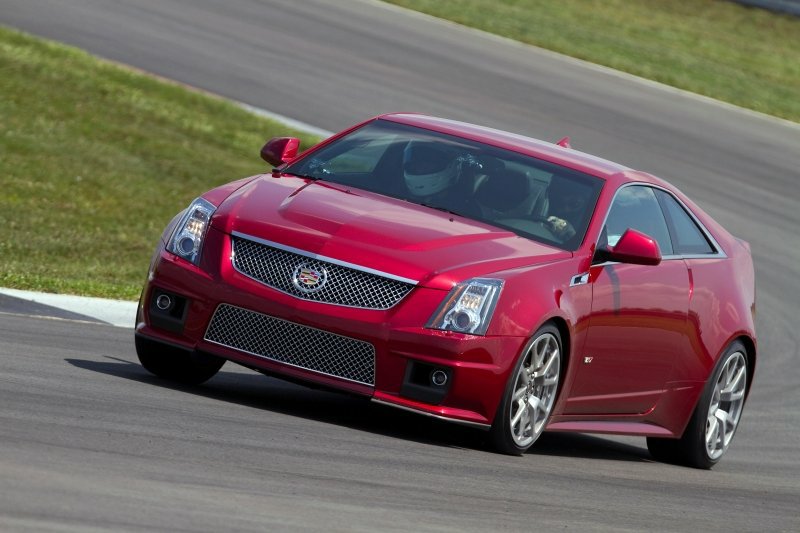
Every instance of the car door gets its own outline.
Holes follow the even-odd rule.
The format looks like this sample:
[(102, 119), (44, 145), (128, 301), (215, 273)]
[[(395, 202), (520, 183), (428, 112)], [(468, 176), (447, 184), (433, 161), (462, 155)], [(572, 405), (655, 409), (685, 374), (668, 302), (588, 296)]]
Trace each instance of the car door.
[(575, 362), (578, 366), (564, 414), (639, 414), (651, 410), (661, 395), (679, 351), (684, 348), (689, 300), (689, 275), (684, 261), (673, 253), (669, 232), (653, 188), (643, 185), (630, 185), (619, 189), (613, 201), (602, 233), (608, 244), (612, 247), (627, 228), (632, 228), (651, 236), (658, 242), (663, 257), (660, 265), (652, 266), (597, 261), (590, 269), (588, 281), (592, 286), (592, 304), (584, 350)]

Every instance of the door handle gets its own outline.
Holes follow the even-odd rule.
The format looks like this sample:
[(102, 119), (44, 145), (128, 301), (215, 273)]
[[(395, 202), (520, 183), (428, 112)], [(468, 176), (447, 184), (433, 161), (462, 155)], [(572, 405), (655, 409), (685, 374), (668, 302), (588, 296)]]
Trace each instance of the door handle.
[(587, 284), (589, 280), (589, 272), (584, 273), (573, 276), (570, 282), (570, 287)]

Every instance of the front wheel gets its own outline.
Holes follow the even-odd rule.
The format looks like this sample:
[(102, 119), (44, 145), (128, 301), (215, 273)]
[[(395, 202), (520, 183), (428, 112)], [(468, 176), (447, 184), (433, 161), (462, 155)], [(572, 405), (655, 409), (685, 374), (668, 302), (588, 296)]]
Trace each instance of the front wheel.
[(553, 325), (545, 325), (537, 331), (524, 348), (519, 360), (513, 370), (490, 432), (490, 436), (494, 449), (501, 453), (512, 455), (521, 455), (532, 446), (544, 430), (555, 402), (561, 373), (561, 341), (559, 331)]
[(178, 348), (136, 335), (135, 340), (137, 355), (143, 367), (156, 376), (185, 384), (197, 385), (202, 383), (214, 376), (225, 363), (224, 359), (204, 353), (199, 353)]

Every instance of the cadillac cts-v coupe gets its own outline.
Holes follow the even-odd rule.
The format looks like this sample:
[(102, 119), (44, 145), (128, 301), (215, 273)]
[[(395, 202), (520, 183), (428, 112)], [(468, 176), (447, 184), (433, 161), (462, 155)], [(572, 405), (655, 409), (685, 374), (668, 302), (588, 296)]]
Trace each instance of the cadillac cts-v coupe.
[(506, 454), (523, 454), (544, 431), (585, 432), (644, 436), (654, 458), (710, 469), (726, 452), (737, 428), (752, 380), (756, 357), (754, 272), (748, 244), (730, 235), (691, 200), (663, 179), (571, 149), (567, 138), (555, 144), (469, 124), (414, 114), (379, 115), (332, 137), (298, 155), (298, 139), (274, 138), (262, 148), (262, 157), (274, 167), (270, 172), (229, 183), (202, 194), (168, 224), (154, 255), (139, 306), (135, 337), (140, 362), (155, 375), (188, 383), (203, 383), (229, 360), (266, 374), (364, 396), (375, 402), (487, 430), (493, 449)]

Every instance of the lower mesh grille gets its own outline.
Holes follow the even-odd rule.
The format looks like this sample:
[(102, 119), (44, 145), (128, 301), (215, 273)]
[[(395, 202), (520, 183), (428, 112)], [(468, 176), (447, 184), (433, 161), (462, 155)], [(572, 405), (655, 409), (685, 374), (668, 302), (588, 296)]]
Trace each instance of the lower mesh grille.
[(217, 309), (205, 334), (205, 339), (211, 342), (283, 363), (364, 384), (374, 386), (374, 346), (368, 343), (222, 303)]

